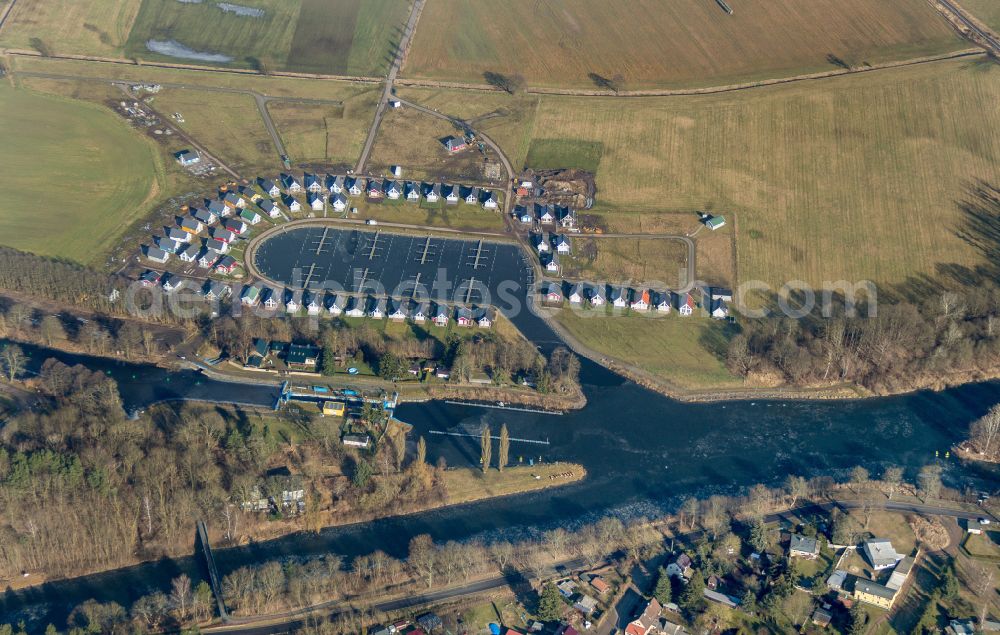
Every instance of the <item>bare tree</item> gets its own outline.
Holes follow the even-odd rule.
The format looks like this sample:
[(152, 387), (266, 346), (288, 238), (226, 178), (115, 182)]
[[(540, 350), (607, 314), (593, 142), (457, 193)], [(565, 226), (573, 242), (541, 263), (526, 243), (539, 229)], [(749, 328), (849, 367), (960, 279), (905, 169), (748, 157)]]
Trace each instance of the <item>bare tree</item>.
[(791, 475), (786, 480), (785, 487), (791, 499), (791, 506), (794, 507), (798, 504), (799, 500), (805, 498), (809, 495), (810, 489), (808, 481), (804, 477)]
[(18, 345), (8, 345), (3, 349), (1, 359), (4, 371), (10, 381), (14, 381), (19, 374), (24, 370), (25, 358), (23, 350)]
[(438, 554), (430, 535), (424, 534), (411, 539), (409, 546), (409, 554), (407, 560), (417, 576), (425, 581), (428, 587), (432, 587), (438, 563)]
[(925, 501), (930, 498), (934, 498), (940, 493), (942, 468), (938, 465), (934, 464), (929, 464), (920, 469), (918, 476), (918, 484)]
[(851, 470), (850, 477), (850, 482), (856, 492), (860, 492), (862, 488), (867, 487), (869, 480), (869, 472), (863, 466), (857, 466)]
[(990, 458), (994, 457), (997, 450), (998, 443), (997, 442), (1000, 438), (1000, 404), (996, 404), (984, 416), (977, 420), (971, 425), (970, 432), (970, 440), (976, 449), (983, 455)]
[(887, 491), (888, 498), (891, 499), (900, 486), (902, 481), (903, 469), (898, 466), (890, 466), (885, 469), (882, 478), (884, 486)]
[(191, 582), (187, 575), (183, 574), (172, 580), (171, 587), (170, 601), (178, 620), (183, 622), (188, 618), (191, 601)]

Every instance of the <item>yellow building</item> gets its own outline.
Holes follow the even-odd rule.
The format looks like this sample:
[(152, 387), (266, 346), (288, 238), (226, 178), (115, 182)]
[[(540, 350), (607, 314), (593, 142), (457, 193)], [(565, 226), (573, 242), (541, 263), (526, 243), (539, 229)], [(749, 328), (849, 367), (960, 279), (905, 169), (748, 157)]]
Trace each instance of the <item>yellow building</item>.
[(324, 401), (322, 408), (322, 413), (326, 415), (342, 417), (345, 413), (345, 406), (344, 402), (338, 401)]
[(874, 605), (887, 610), (891, 608), (896, 594), (896, 591), (880, 584), (868, 580), (858, 579), (855, 584), (854, 595), (855, 599)]

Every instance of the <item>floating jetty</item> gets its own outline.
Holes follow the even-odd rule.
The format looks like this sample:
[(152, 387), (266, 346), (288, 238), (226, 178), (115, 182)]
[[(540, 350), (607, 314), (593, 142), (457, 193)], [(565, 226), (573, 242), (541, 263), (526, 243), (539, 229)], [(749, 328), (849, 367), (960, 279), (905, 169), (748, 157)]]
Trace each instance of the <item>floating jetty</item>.
[(493, 404), (478, 402), (471, 402), (452, 400), (445, 400), (445, 403), (454, 405), (469, 406), (503, 410), (540, 414), (562, 416), (565, 412), (532, 408), (513, 406), (509, 406), (502, 403)]
[[(471, 438), (476, 439), (481, 439), (481, 434), (477, 434), (454, 432), (431, 430), (428, 434)], [(526, 443), (540, 445), (551, 445), (548, 440), (542, 440), (526, 439), (513, 437), (509, 437), (509, 441), (513, 442)], [(501, 438), (495, 435), (491, 435), (491, 439), (499, 440)]]

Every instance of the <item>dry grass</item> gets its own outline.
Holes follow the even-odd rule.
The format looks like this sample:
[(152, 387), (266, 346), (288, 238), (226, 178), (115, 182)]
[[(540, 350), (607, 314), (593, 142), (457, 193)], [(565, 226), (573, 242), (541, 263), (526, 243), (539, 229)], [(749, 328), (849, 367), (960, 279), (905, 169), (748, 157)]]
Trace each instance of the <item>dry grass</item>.
[(715, 2), (699, 0), (579, 0), (569, 3), (510, 0), (503, 2), (474, 2), (443, 0), (427, 3), (404, 72), (405, 76), (481, 82), (485, 71), (522, 74), (533, 85), (593, 86), (589, 72), (610, 78), (622, 74), (627, 88), (658, 86), (714, 85), (837, 68), (828, 55), (852, 65), (902, 59), (961, 48), (962, 43), (928, 3), (921, 0), (812, 0), (732, 1), (735, 15), (727, 16)]
[[(404, 167), (403, 178), (442, 180), (461, 182), (484, 182), (483, 172), (484, 154), (472, 146), (453, 154), (449, 153), (440, 140), (448, 136), (461, 136), (462, 132), (447, 121), (405, 107), (400, 109), (390, 109), (382, 121), (369, 163), (369, 169), (376, 172), (386, 170), (391, 165), (399, 165)], [(494, 162), (499, 162), (494, 153), (488, 149), (484, 155)]]
[(687, 282), (687, 246), (679, 240), (662, 239), (614, 238), (591, 238), (578, 236), (573, 239), (573, 255), (562, 257), (561, 262), (564, 276), (573, 279), (590, 279), (617, 284), (640, 283), (652, 284), (654, 281), (671, 288), (678, 288)]
[(558, 312), (556, 319), (586, 346), (602, 354), (642, 368), (652, 374), (684, 389), (738, 388), (744, 384), (724, 367), (724, 358), (729, 336), (727, 323), (698, 317), (683, 318), (674, 314), (665, 316), (645, 315), (609, 316), (603, 311), (564, 310)]
[(1000, 109), (1000, 69), (983, 61), (954, 61), (816, 82), (712, 96), (628, 100), (568, 98), (543, 98), (534, 122), (535, 137), (580, 139), (604, 144), (597, 176), (598, 211), (610, 211), (608, 218), (623, 213), (712, 209), (721, 213), (737, 211), (740, 217), (739, 262), (741, 279), (755, 278), (779, 285), (794, 277), (808, 281), (871, 279), (880, 283), (902, 283), (912, 276), (933, 275), (941, 263), (975, 265), (980, 256), (956, 235), (966, 220), (958, 204), (977, 178), (995, 183), (1000, 177)]
[(353, 164), (361, 151), (375, 104), (375, 90), (366, 87), (360, 88), (356, 96), (346, 98), (343, 106), (271, 101), (267, 107), (278, 129), (292, 162), (316, 162), (343, 165)]
[[(586, 476), (586, 471), (581, 465), (569, 463), (540, 464), (535, 466), (509, 466), (501, 473), (495, 469), (496, 455), (493, 456), (494, 468), (485, 474), (477, 469), (461, 469), (449, 470), (444, 473), (444, 478), (447, 495), (447, 504), (458, 504), (482, 499), (527, 492), (563, 485), (582, 479)], [(516, 442), (512, 448), (510, 458), (512, 462), (517, 461), (518, 452)]]
[(995, 31), (1000, 32), (1000, 4), (994, 0), (961, 0), (960, 5)]
[(0, 45), (11, 48), (34, 49), (33, 39), (38, 38), (55, 54), (69, 53), (105, 56), (117, 56), (121, 54), (139, 10), (141, 0), (103, 0), (99, 2), (90, 2), (79, 0), (17, 0), (0, 35)]
[(349, 209), (356, 206), (358, 214), (349, 214), (350, 217), (360, 219), (373, 219), (384, 222), (419, 225), (430, 228), (444, 228), (471, 231), (489, 231), (498, 232), (503, 230), (503, 220), (498, 212), (484, 210), (482, 207), (464, 204), (452, 205), (437, 204), (431, 205), (424, 203), (418, 204), (401, 201), (384, 201), (380, 203), (371, 203), (361, 198), (350, 200)]
[(275, 170), (281, 167), (281, 161), (265, 128), (254, 99), (248, 95), (228, 94), (222, 95), (198, 90), (178, 89), (165, 89), (155, 97), (154, 105), (164, 116), (179, 111), (186, 122), (177, 125), (193, 137), (209, 151), (238, 171), (244, 171), (251, 175), (256, 170)]

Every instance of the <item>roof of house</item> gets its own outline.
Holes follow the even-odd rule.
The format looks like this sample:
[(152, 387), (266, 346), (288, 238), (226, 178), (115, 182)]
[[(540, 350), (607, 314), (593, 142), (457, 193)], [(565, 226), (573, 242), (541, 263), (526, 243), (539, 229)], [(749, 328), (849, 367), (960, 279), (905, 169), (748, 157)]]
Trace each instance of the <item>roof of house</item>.
[(310, 345), (291, 344), (286, 355), (286, 363), (291, 364), (305, 364), (309, 358), (315, 359), (319, 355), (320, 349), (314, 346)]
[(819, 553), (819, 546), (817, 541), (815, 538), (811, 538), (797, 534), (792, 534), (790, 542), (790, 550), (795, 551), (813, 554)]
[(895, 550), (889, 539), (877, 538), (864, 542), (864, 550), (874, 566), (884, 566), (891, 565), (902, 558)]
[(871, 581), (858, 578), (855, 584), (855, 588), (856, 592), (863, 593), (886, 599), (891, 600), (895, 597), (895, 591), (881, 584)]

